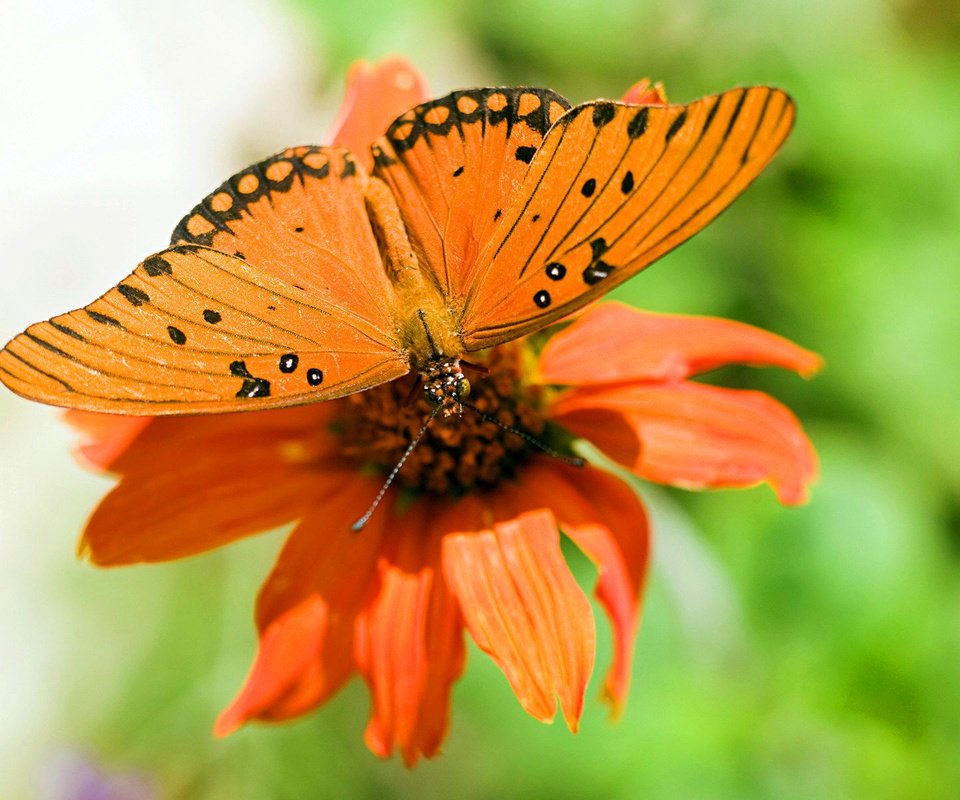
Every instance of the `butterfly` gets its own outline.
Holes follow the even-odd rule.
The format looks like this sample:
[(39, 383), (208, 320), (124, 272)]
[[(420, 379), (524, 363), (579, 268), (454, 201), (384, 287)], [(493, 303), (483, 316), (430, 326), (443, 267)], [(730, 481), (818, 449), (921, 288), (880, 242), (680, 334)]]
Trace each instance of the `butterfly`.
[(602, 296), (704, 228), (754, 180), (785, 141), (796, 115), (793, 100), (779, 88), (738, 88), (682, 105), (639, 105), (601, 100), (573, 106), (551, 90), (521, 87), (461, 90), (416, 106), (396, 119), (372, 146), (372, 169), (343, 147), (292, 147), (238, 172), (201, 201), (174, 229), (170, 247), (144, 260), (128, 277), (87, 306), (32, 325), (0, 350), (0, 381), (24, 397), (53, 405), (102, 412), (144, 415), (187, 414), (277, 408), (336, 398), (418, 371), (428, 399), (446, 414), (457, 414), (470, 386), (460, 367), (461, 357), (540, 330)]

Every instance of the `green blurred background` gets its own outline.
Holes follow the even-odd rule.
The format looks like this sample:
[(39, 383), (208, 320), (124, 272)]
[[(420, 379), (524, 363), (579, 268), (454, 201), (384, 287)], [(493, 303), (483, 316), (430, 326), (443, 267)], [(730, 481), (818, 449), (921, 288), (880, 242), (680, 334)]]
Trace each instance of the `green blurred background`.
[[(548, 85), (574, 101), (615, 96), (644, 75), (665, 82), (671, 100), (684, 101), (738, 84), (773, 83), (790, 90), (799, 105), (798, 123), (790, 142), (764, 176), (710, 228), (617, 293), (645, 309), (727, 316), (774, 330), (824, 354), (828, 368), (811, 383), (776, 371), (724, 370), (710, 380), (769, 391), (797, 411), (820, 452), (823, 474), (808, 506), (783, 510), (767, 489), (696, 494), (639, 486), (654, 509), (656, 559), (637, 648), (632, 696), (622, 719), (608, 722), (595, 677), (580, 734), (537, 723), (523, 713), (497, 669), (472, 648), (466, 676), (455, 690), (453, 726), (442, 756), (409, 772), (397, 760), (381, 764), (361, 744), (368, 699), (356, 681), (324, 710), (292, 726), (249, 728), (223, 742), (210, 739), (212, 719), (240, 683), (254, 650), (252, 601), (280, 540), (277, 533), (184, 563), (103, 573), (71, 562), (70, 540), (107, 483), (80, 473), (63, 454), (50, 470), (57, 484), (41, 484), (29, 537), (55, 539), (61, 568), (43, 571), (45, 606), (23, 612), (59, 618), (43, 728), (5, 768), (16, 791), (33, 792), (53, 753), (73, 748), (107, 774), (135, 772), (162, 798), (960, 798), (960, 156), (960, 7), (955, 0), (839, 0), (835, 2), (696, 0), (680, 3), (611, 0), (601, 3), (436, 0), (276, 1), (256, 4), (257, 14), (298, 31), (295, 66), (323, 138), (351, 61), (402, 52), (423, 68), (437, 94), (460, 86), (495, 83)], [(233, 123), (234, 168), (294, 141), (269, 141), (253, 116)], [(12, 437), (22, 403), (3, 397), (0, 436)], [(598, 675), (609, 659), (609, 631), (601, 620)], [(570, 551), (585, 586), (592, 580), (590, 565)], [(29, 662), (34, 643), (23, 640), (12, 652)], [(223, 175), (189, 188), (199, 198)]]

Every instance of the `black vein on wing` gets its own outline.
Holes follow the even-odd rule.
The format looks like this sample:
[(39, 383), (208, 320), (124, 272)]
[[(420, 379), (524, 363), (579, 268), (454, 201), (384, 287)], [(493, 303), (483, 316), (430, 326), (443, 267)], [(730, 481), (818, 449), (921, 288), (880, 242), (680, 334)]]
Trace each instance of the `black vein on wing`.
[[(591, 232), (578, 240), (564, 251), (563, 256), (567, 255), (597, 237), (614, 219), (620, 212), (632, 202), (641, 198), (647, 183), (653, 173), (670, 150), (670, 145), (664, 139), (662, 133), (669, 121), (669, 113), (658, 114), (659, 124), (655, 130), (648, 126), (646, 132), (635, 141), (639, 142), (648, 137), (655, 137), (655, 140), (662, 143), (661, 148), (645, 173), (641, 178), (635, 180), (635, 186), (630, 195), (624, 198), (608, 216), (593, 228)], [(641, 218), (652, 206), (656, 199), (655, 197), (644, 209), (634, 215), (636, 219)], [(680, 106), (675, 108), (685, 109), (689, 107)]]
[[(722, 186), (681, 223), (642, 251), (631, 256), (630, 261), (642, 260), (645, 255), (653, 250), (677, 232), (683, 229), (703, 211), (718, 199), (734, 181), (738, 179), (750, 162), (742, 162)], [(770, 100), (774, 93), (769, 90), (753, 131), (742, 152), (742, 156), (746, 156), (756, 139), (765, 119)], [(689, 196), (715, 162), (718, 154), (716, 154), (701, 177), (684, 195), (674, 206), (674, 209)], [(777, 128), (789, 103), (785, 102), (779, 118), (773, 127)], [(721, 144), (725, 144), (729, 140), (730, 126)], [(673, 210), (673, 209), (661, 219), (661, 223)], [(651, 230), (649, 235), (653, 235), (656, 227)], [(760, 175), (759, 171), (754, 179)]]
[[(204, 252), (196, 251), (197, 256), (214, 268), (240, 281), (261, 291), (268, 292), (280, 299), (287, 300), (296, 306), (309, 309), (349, 326), (361, 335), (369, 339), (384, 349), (397, 353), (394, 343), (378, 340), (367, 331), (345, 318), (344, 309), (338, 306), (332, 308), (322, 308), (282, 293), (273, 289), (269, 289), (221, 266), (206, 258)], [(313, 341), (302, 335), (280, 326), (273, 326), (279, 329), (292, 334), (308, 341)], [(313, 342), (322, 349), (323, 344)], [(254, 314), (249, 315), (259, 319)], [(357, 319), (356, 315), (350, 315)]]
[[(616, 165), (579, 217), (543, 259), (544, 264), (554, 260), (554, 256), (563, 243), (568, 239), (601, 198), (606, 189), (617, 174), (634, 144), (639, 143), (643, 138), (632, 139), (628, 137), (627, 144)], [(598, 139), (603, 129), (597, 131)], [(608, 221), (614, 216), (615, 212), (608, 217)], [(621, 207), (627, 200), (621, 202)], [(636, 185), (633, 191), (637, 191)]]
[[(101, 375), (123, 383), (135, 385), (142, 384), (170, 389), (176, 389), (208, 393), (208, 390), (194, 386), (153, 381), (143, 377), (132, 378), (90, 364), (75, 355), (62, 350), (54, 345), (27, 332), (24, 336), (38, 345), (52, 352), (59, 357), (76, 364), (81, 368), (95, 375)], [(140, 361), (156, 369), (158, 365), (154, 362), (146, 362), (130, 354), (123, 354), (133, 360)], [(15, 344), (19, 346), (22, 342), (19, 337), (7, 346), (7, 352), (14, 352), (9, 348)], [(164, 369), (171, 369), (169, 366)]]
[[(48, 378), (60, 384), (69, 392), (74, 393), (79, 393), (70, 384), (58, 377), (39, 368), (30, 361), (10, 348), (10, 345), (14, 344), (15, 340), (2, 351), (7, 353), (17, 360), (21, 362), (31, 370)], [(17, 379), (24, 383), (27, 383), (21, 376)]]
[[(591, 142), (587, 152), (576, 173), (560, 200), (557, 204), (550, 219), (545, 225), (538, 239), (520, 270), (517, 280), (521, 279), (532, 261), (538, 249), (552, 228), (554, 222), (564, 206), (570, 193), (577, 184), (599, 138), (599, 130)], [(531, 196), (531, 201), (535, 194)]]
[[(647, 221), (647, 214), (671, 187), (677, 177), (700, 150), (706, 139), (709, 127), (705, 124), (699, 132), (695, 142), (689, 149), (686, 155), (670, 177), (663, 181), (659, 192), (653, 197), (644, 210), (631, 221), (613, 240), (608, 243), (611, 249), (618, 243), (642, 220)], [(698, 177), (691, 184), (684, 195), (661, 215), (659, 219), (651, 225), (649, 235), (662, 223), (677, 206), (701, 181), (714, 164), (718, 155), (728, 140), (728, 134), (724, 134), (717, 143), (715, 151)], [(710, 123), (714, 122), (711, 116)], [(696, 109), (700, 111), (703, 107)]]
[[(302, 341), (309, 342), (311, 346), (322, 347), (321, 343), (294, 331), (268, 321), (250, 311), (235, 306), (219, 297), (212, 296), (181, 280), (173, 275), (170, 280), (196, 296), (210, 301), (222, 309), (227, 309), (254, 320), (269, 328), (291, 335)], [(222, 326), (216, 329), (216, 334), (221, 335), (228, 334), (234, 337), (269, 347), (276, 351), (294, 348), (289, 342), (281, 343), (244, 334), (234, 331), (227, 327)], [(162, 312), (193, 326), (197, 325), (196, 321), (179, 315), (168, 308), (163, 308), (158, 305), (154, 304)], [(167, 298), (175, 298), (170, 293), (164, 292), (160, 286), (159, 291), (159, 296)]]
[[(145, 341), (163, 351), (179, 354), (184, 353), (192, 353), (205, 356), (224, 356), (232, 360), (239, 357), (244, 358), (266, 357), (295, 350), (299, 348), (282, 345), (278, 345), (267, 351), (259, 352), (245, 352), (237, 349), (225, 350), (202, 347), (192, 347), (188, 345), (178, 345), (174, 348), (167, 344), (163, 338), (154, 336), (125, 327), (121, 335), (125, 335)], [(112, 347), (105, 345), (95, 337), (86, 336), (84, 342), (112, 352)], [(162, 359), (155, 360), (138, 358), (138, 360), (162, 366), (183, 369)], [(221, 336), (247, 338), (232, 332), (224, 328)], [(218, 372), (205, 372), (201, 370), (195, 370), (204, 374), (222, 375)], [(171, 314), (170, 317), (184, 322), (190, 321)], [(158, 330), (163, 328), (163, 320), (158, 325)], [(168, 313), (159, 308), (161, 315)]]

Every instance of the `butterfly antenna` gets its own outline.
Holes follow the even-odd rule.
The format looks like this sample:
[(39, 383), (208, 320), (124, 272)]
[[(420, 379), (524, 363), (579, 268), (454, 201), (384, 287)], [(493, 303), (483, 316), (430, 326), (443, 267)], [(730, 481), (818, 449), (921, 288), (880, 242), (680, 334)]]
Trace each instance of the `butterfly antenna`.
[(434, 356), (434, 357), (439, 358), (441, 354), (438, 351), (432, 336), (426, 322), (424, 313), (422, 309), (418, 309), (417, 314), (424, 328), (425, 334)]
[(583, 467), (586, 463), (583, 458), (565, 456), (534, 437), (522, 431), (501, 422), (497, 419), (462, 399), (458, 399), (458, 403), (479, 415), (483, 420), (494, 424), (500, 428), (519, 437), (549, 455), (572, 466)]
[(439, 405), (434, 408), (416, 436), (410, 443), (396, 465), (390, 473), (380, 490), (365, 514), (352, 524), (352, 531), (357, 532), (362, 530), (370, 519), (397, 475), (410, 455), (420, 442), (430, 425), (441, 409)]

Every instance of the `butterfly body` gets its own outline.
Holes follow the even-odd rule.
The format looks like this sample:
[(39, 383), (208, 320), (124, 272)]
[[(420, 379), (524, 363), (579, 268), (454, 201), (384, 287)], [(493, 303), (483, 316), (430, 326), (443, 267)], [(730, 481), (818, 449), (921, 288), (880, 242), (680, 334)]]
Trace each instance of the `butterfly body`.
[(457, 332), (457, 311), (444, 296), (431, 278), (431, 272), (417, 256), (405, 228), (402, 214), (395, 198), (383, 181), (375, 177), (366, 178), (365, 201), (373, 233), (376, 238), (386, 272), (392, 284), (399, 341), (410, 362), (411, 369), (422, 372), (439, 357), (459, 357), (465, 348)]
[(145, 415), (210, 413), (284, 407), (342, 397), (417, 371), (430, 388), (426, 395), (446, 413), (455, 413), (470, 387), (459, 368), (460, 357), (534, 332), (593, 302), (699, 231), (729, 205), (765, 167), (788, 135), (795, 115), (793, 101), (779, 89), (760, 86), (734, 89), (683, 105), (637, 105), (600, 100), (574, 107), (550, 89), (492, 87), (460, 91), (423, 103), (397, 118), (364, 159), (341, 147), (291, 147), (235, 174), (200, 202), (175, 228), (169, 248), (148, 258), (114, 288), (84, 307), (31, 326), (0, 351), (0, 381), (29, 400), (93, 411)]

